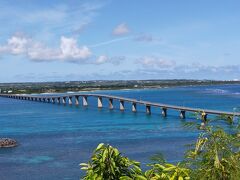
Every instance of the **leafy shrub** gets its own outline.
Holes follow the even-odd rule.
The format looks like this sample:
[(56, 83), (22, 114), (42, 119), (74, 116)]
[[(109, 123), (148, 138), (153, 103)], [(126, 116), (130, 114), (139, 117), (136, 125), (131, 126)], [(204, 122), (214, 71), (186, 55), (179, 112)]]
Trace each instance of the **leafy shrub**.
[(195, 145), (195, 148), (187, 152), (188, 167), (192, 168), (191, 175), (195, 179), (223, 180), (240, 180), (240, 154), (239, 150), (240, 144), (238, 134), (227, 134), (224, 130), (219, 128), (215, 130), (208, 128), (205, 132), (200, 135)]
[(116, 180), (121, 178), (119, 177), (126, 176), (131, 177), (132, 174), (135, 174), (136, 169), (140, 169), (139, 167), (140, 163), (136, 161), (134, 161), (122, 156), (117, 149), (109, 145), (105, 145), (102, 143), (98, 145), (98, 146), (94, 152), (89, 163), (81, 163), (82, 168), (81, 169), (86, 171), (86, 176), (82, 179), (89, 180)]

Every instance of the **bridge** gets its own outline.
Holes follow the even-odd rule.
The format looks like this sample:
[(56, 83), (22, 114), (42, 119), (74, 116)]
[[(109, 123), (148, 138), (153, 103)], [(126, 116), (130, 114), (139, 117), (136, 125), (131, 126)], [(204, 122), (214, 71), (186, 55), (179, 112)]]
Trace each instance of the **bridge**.
[(179, 111), (179, 117), (184, 120), (186, 116), (186, 112), (189, 112), (200, 113), (203, 121), (206, 121), (207, 119), (208, 114), (215, 115), (222, 115), (230, 117), (239, 116), (240, 116), (240, 112), (232, 112), (204, 109), (194, 108), (188, 107), (171, 105), (146, 101), (139, 100), (131, 98), (127, 98), (118, 96), (107, 95), (101, 94), (90, 94), (72, 93), (68, 93), (70, 94), (48, 95), (44, 95), (42, 94), (38, 95), (16, 94), (0, 94), (0, 97), (14, 98), (15, 99), (26, 100), (51, 103), (66, 104), (72, 105), (74, 104), (78, 106), (81, 97), (82, 101), (82, 105), (84, 106), (88, 106), (88, 97), (92, 97), (97, 98), (97, 107), (102, 109), (103, 105), (103, 98), (108, 99), (109, 104), (108, 102), (109, 109), (113, 109), (114, 108), (113, 104), (113, 100), (115, 100), (119, 101), (119, 107), (121, 111), (124, 111), (125, 109), (124, 103), (127, 102), (132, 104), (132, 112), (137, 112), (137, 105), (144, 105), (146, 108), (146, 112), (147, 114), (151, 114), (151, 107), (156, 107), (161, 109), (162, 114), (163, 118), (167, 116), (167, 110), (170, 109), (174, 110)]

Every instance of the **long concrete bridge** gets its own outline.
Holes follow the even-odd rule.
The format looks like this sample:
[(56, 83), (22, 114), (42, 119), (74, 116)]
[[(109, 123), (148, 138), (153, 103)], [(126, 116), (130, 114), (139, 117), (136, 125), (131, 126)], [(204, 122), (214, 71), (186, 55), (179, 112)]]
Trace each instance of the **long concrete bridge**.
[(109, 104), (108, 102), (109, 109), (113, 109), (114, 107), (113, 100), (115, 100), (119, 101), (119, 107), (121, 111), (124, 111), (125, 109), (124, 103), (127, 102), (132, 104), (132, 112), (136, 112), (137, 110), (137, 105), (144, 105), (146, 108), (146, 112), (147, 114), (151, 114), (151, 107), (156, 107), (161, 108), (162, 116), (166, 117), (167, 115), (167, 110), (170, 109), (174, 110), (179, 111), (179, 117), (183, 120), (186, 116), (186, 112), (189, 112), (200, 113), (203, 121), (206, 121), (207, 117), (208, 114), (217, 115), (225, 115), (229, 117), (238, 116), (240, 116), (240, 112), (233, 112), (221, 111), (206, 109), (192, 108), (188, 107), (171, 105), (146, 101), (139, 100), (131, 98), (127, 98), (118, 96), (107, 95), (101, 94), (90, 94), (72, 93), (68, 93), (70, 94), (56, 95), (37, 95), (15, 94), (0, 94), (0, 97), (14, 98), (15, 99), (26, 100), (44, 102), (53, 103), (74, 105), (79, 105), (80, 97), (82, 100), (82, 105), (84, 106), (88, 106), (88, 97), (92, 97), (97, 98), (97, 107), (102, 109), (103, 105), (103, 98), (108, 99)]

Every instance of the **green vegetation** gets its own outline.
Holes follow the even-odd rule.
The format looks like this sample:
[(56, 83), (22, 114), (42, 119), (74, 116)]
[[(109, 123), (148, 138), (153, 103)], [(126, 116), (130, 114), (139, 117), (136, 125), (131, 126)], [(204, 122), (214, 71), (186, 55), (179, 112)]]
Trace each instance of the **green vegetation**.
[(137, 162), (130, 160), (126, 157), (124, 157), (120, 154), (118, 150), (109, 145), (105, 145), (102, 143), (101, 145), (100, 143), (94, 152), (90, 162), (88, 164), (84, 163), (80, 164), (82, 167), (82, 169), (87, 171), (86, 177), (82, 178), (88, 180), (93, 179), (99, 180), (104, 179), (108, 180), (116, 179), (120, 179), (120, 178), (125, 176), (130, 178), (132, 174), (136, 174), (134, 173), (138, 168), (140, 171), (139, 165), (141, 164)]
[(210, 129), (212, 128), (207, 128), (205, 132), (201, 133), (195, 145), (195, 148), (187, 152), (187, 164), (186, 162), (187, 167), (191, 168), (191, 176), (195, 178), (192, 179), (198, 179), (219, 180), (238, 180), (240, 176), (240, 154), (239, 147), (240, 149), (239, 133), (231, 134), (226, 133), (222, 128), (218, 128), (215, 130)]
[(56, 82), (42, 82), (30, 83), (32, 82), (24, 83), (0, 83), (0, 93), (7, 93), (7, 92), (15, 94), (19, 94), (23, 93), (27, 94), (32, 93), (58, 93), (70, 91), (79, 91), (102, 90), (126, 89), (156, 88), (171, 87), (178, 86), (182, 86), (205, 85), (211, 85), (234, 84), (240, 84), (240, 81), (223, 81), (201, 80), (190, 80), (180, 79), (176, 80), (127, 80), (126, 81), (122, 80), (109, 80), (87, 81), (78, 81)]
[[(215, 128), (208, 126), (206, 126), (199, 136), (196, 142), (191, 145), (191, 149), (186, 152), (186, 156), (184, 160), (176, 164), (177, 165), (167, 163), (163, 158), (161, 154), (157, 154), (150, 159), (155, 162), (148, 165), (149, 169), (147, 171), (143, 171), (140, 167), (140, 163), (129, 159), (121, 155), (117, 149), (109, 145), (99, 144), (92, 157), (90, 162), (81, 164), (82, 168), (81, 169), (86, 171), (86, 174), (83, 179), (88, 180), (133, 180), (182, 180), (186, 179), (207, 180), (240, 180), (240, 135), (239, 126), (232, 128), (230, 133), (228, 133), (219, 127)], [(229, 121), (229, 117), (226, 117), (226, 122), (233, 124), (233, 121)]]

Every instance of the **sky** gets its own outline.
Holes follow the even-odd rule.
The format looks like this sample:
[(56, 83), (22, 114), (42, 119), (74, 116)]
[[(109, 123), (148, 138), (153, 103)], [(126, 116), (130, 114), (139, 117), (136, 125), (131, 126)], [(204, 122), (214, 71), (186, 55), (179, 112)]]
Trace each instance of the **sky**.
[(236, 0), (148, 0), (90, 0), (0, 0), (0, 82), (35, 82), (58, 81), (113, 80), (165, 79), (202, 79), (225, 80), (235, 80), (240, 79), (240, 1)]

